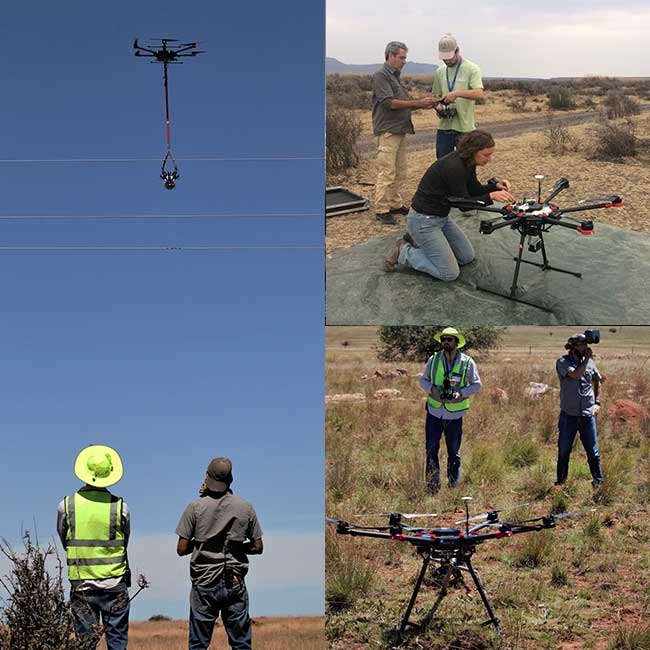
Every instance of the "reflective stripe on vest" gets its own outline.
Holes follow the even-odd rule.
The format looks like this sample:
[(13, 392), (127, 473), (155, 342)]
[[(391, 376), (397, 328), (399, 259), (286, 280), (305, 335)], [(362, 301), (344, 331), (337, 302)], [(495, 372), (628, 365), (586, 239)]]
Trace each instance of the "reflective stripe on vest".
[[(429, 376), (429, 380), (431, 384), (442, 388), (445, 377), (443, 357), (444, 353), (441, 351), (434, 354), (431, 360)], [(449, 374), (461, 377), (459, 383), (450, 385), (451, 390), (458, 390), (469, 385), (467, 378), (467, 374), (469, 363), (469, 357), (463, 357), (461, 353), (458, 360)], [(442, 408), (450, 412), (460, 412), (468, 409), (470, 405), (470, 399), (467, 397), (459, 402), (449, 403), (436, 401), (430, 394), (427, 398), (427, 404), (437, 409)]]
[(103, 490), (83, 490), (63, 499), (68, 522), (66, 541), (68, 576), (70, 580), (93, 580), (120, 577), (127, 572), (127, 559), (121, 520), (123, 500)]

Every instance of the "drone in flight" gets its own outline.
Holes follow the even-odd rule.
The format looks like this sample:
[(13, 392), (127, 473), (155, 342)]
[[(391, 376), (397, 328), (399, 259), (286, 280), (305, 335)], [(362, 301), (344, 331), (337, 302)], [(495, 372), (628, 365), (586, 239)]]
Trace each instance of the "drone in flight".
[(182, 64), (181, 58), (193, 57), (205, 52), (197, 49), (197, 43), (180, 43), (176, 45), (168, 45), (172, 43), (178, 43), (177, 39), (168, 38), (150, 39), (157, 43), (154, 45), (140, 46), (137, 37), (133, 44), (135, 56), (153, 58), (152, 63), (162, 63), (164, 70), (164, 83), (166, 118), (167, 152), (162, 162), (160, 178), (164, 181), (164, 188), (171, 190), (175, 188), (177, 180), (180, 176), (171, 148), (171, 137), (168, 84), (168, 64)]
[[(543, 235), (554, 226), (558, 226), (574, 230), (585, 236), (594, 234), (594, 225), (592, 220), (579, 220), (564, 216), (568, 214), (604, 208), (623, 207), (623, 199), (617, 195), (597, 197), (582, 200), (575, 207), (561, 208), (551, 202), (562, 190), (569, 188), (569, 179), (562, 177), (556, 182), (550, 194), (542, 200), (541, 189), (542, 175), (535, 175), (538, 185), (538, 195), (536, 199), (523, 198), (520, 202), (501, 207), (487, 206), (481, 201), (475, 199), (462, 197), (446, 197), (449, 205), (461, 208), (475, 208), (485, 212), (498, 213), (499, 217), (480, 221), (480, 232), (487, 235), (507, 226), (521, 233), (517, 257), (513, 258), (515, 262), (515, 269), (510, 292), (506, 294), (484, 287), (476, 287), (490, 293), (503, 296), (511, 300), (536, 307), (545, 311), (551, 311), (544, 307), (520, 298), (522, 291), (517, 283), (522, 262), (547, 270), (568, 274), (578, 278), (582, 277), (581, 273), (551, 266), (548, 259)], [(534, 253), (542, 251), (542, 263), (522, 259), (526, 237), (528, 241), (528, 251)], [(497, 183), (498, 179), (490, 179), (488, 183)]]
[[(466, 518), (455, 524), (464, 524), (464, 529), (453, 527), (415, 527), (403, 521), (419, 517), (432, 517), (437, 515), (431, 514), (420, 515), (413, 513), (386, 513), (379, 515), (361, 515), (387, 517), (387, 524), (375, 526), (353, 524), (346, 520), (326, 518), (327, 523), (335, 525), (337, 534), (358, 537), (368, 537), (408, 543), (414, 546), (418, 555), (422, 558), (422, 565), (416, 580), (414, 588), (398, 629), (399, 638), (403, 637), (407, 627), (424, 628), (431, 621), (440, 604), (451, 588), (463, 586), (470, 591), (464, 581), (464, 574), (469, 573), (478, 592), (489, 617), (482, 625), (493, 625), (498, 636), (501, 632), (500, 622), (491, 606), (471, 560), (479, 545), (495, 539), (507, 539), (514, 535), (539, 531), (555, 527), (559, 519), (595, 512), (595, 508), (571, 512), (546, 515), (520, 521), (506, 522), (499, 521), (499, 514), (503, 510), (493, 510), (470, 518), (468, 504), (472, 497), (461, 497), (465, 505)], [(430, 611), (420, 623), (410, 622), (410, 616), (430, 563), (437, 565), (433, 573), (433, 583), (438, 590), (438, 596)], [(470, 522), (480, 522), (470, 527)]]

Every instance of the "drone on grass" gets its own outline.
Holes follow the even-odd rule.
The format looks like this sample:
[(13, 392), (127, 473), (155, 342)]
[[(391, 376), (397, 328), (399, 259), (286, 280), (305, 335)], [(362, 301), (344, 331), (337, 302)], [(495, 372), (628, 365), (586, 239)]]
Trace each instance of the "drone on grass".
[(162, 63), (164, 70), (164, 83), (166, 118), (167, 152), (162, 162), (160, 178), (164, 181), (164, 188), (171, 190), (175, 188), (177, 180), (180, 176), (171, 148), (171, 137), (168, 84), (168, 64), (182, 64), (181, 58), (193, 57), (205, 52), (196, 49), (198, 43), (184, 43), (176, 45), (168, 45), (172, 43), (178, 43), (177, 39), (165, 38), (152, 40), (161, 44), (140, 46), (137, 37), (133, 44), (135, 56), (153, 58), (152, 63)]
[[(558, 520), (596, 511), (592, 509), (546, 515), (520, 521), (506, 522), (499, 521), (499, 514), (504, 510), (493, 510), (469, 518), (469, 502), (472, 497), (463, 497), (466, 515), (465, 519), (454, 523), (464, 525), (464, 529), (452, 527), (446, 528), (418, 527), (412, 526), (403, 521), (421, 517), (434, 517), (436, 514), (394, 513), (384, 513), (380, 515), (360, 515), (387, 517), (387, 524), (375, 526), (359, 525), (340, 519), (325, 518), (327, 523), (335, 525), (337, 534), (358, 537), (368, 537), (408, 543), (414, 546), (418, 555), (422, 557), (422, 564), (410, 599), (398, 628), (399, 637), (403, 636), (407, 627), (424, 628), (432, 619), (443, 599), (451, 588), (463, 586), (470, 591), (464, 581), (464, 573), (469, 573), (474, 583), (489, 617), (482, 625), (493, 625), (498, 636), (501, 632), (500, 622), (493, 611), (471, 560), (479, 545), (495, 539), (505, 539), (517, 534), (536, 532), (555, 527)], [(410, 616), (430, 563), (437, 565), (433, 572), (433, 583), (438, 590), (438, 596), (427, 616), (419, 623), (410, 622)], [(471, 527), (469, 522), (480, 522)]]
[[(575, 207), (561, 208), (551, 202), (562, 190), (569, 188), (569, 180), (563, 177), (556, 182), (548, 196), (542, 200), (541, 185), (544, 175), (535, 175), (538, 185), (538, 194), (536, 199), (523, 198), (521, 202), (501, 207), (486, 206), (483, 201), (462, 197), (448, 197), (447, 200), (451, 206), (462, 208), (475, 208), (487, 212), (498, 213), (499, 217), (481, 221), (479, 230), (483, 234), (490, 234), (507, 226), (521, 233), (517, 257), (513, 258), (516, 264), (510, 292), (506, 294), (484, 287), (476, 287), (484, 291), (505, 297), (511, 300), (549, 311), (544, 307), (520, 298), (521, 290), (517, 283), (521, 262), (536, 266), (545, 271), (549, 270), (569, 274), (578, 278), (583, 277), (581, 273), (551, 266), (547, 256), (543, 235), (554, 226), (558, 226), (574, 230), (583, 235), (590, 235), (594, 233), (594, 225), (592, 220), (577, 220), (564, 215), (585, 211), (623, 206), (623, 199), (617, 195), (590, 198), (581, 201)], [(534, 253), (542, 251), (542, 264), (522, 258), (526, 238), (528, 238), (528, 251)], [(487, 183), (496, 183), (498, 179), (490, 179)]]

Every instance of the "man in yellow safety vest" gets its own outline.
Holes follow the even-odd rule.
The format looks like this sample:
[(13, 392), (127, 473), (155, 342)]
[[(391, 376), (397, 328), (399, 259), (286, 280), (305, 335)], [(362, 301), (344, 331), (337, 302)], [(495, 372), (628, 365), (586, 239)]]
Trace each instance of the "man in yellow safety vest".
[(87, 650), (94, 650), (103, 630), (108, 650), (126, 650), (128, 638), (129, 599), (130, 574), (126, 551), (130, 530), (130, 517), (126, 503), (105, 488), (120, 481), (124, 468), (119, 454), (112, 448), (102, 445), (92, 445), (83, 449), (75, 460), (74, 473), (85, 485), (59, 503), (57, 514), (57, 531), (67, 555), (68, 576), (71, 586), (70, 600), (76, 637), (85, 641)]
[(470, 405), (469, 396), (480, 390), (481, 384), (475, 362), (468, 356), (458, 350), (466, 345), (465, 337), (452, 327), (448, 327), (433, 337), (440, 344), (442, 349), (432, 355), (428, 360), (419, 384), (427, 393), (425, 432), (426, 440), (426, 461), (425, 470), (428, 489), (435, 494), (440, 488), (441, 482), (438, 456), (441, 438), (444, 433), (447, 450), (447, 475), (449, 486), (454, 487), (460, 479), (460, 450), (462, 434), (462, 418)]

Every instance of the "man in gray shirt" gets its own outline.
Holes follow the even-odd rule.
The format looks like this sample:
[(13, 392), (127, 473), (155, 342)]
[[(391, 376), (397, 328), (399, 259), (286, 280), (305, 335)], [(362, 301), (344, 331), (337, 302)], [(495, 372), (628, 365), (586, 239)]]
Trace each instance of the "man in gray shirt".
[(190, 572), (192, 584), (190, 599), (189, 650), (205, 650), (209, 647), (216, 618), (221, 615), (231, 648), (239, 650), (248, 650), (252, 648), (251, 622), (248, 609), (248, 596), (244, 580), (248, 570), (248, 556), (263, 553), (262, 531), (252, 504), (233, 494), (229, 487), (232, 482), (232, 462), (226, 458), (215, 458), (209, 464), (205, 480), (200, 489), (200, 497), (187, 506), (176, 529), (178, 535), (177, 552), (180, 557), (191, 553)]
[(594, 489), (599, 487), (603, 480), (598, 446), (595, 416), (599, 414), (600, 406), (601, 381), (602, 377), (592, 359), (593, 351), (587, 344), (585, 334), (580, 333), (570, 338), (565, 346), (569, 352), (557, 360), (556, 368), (560, 383), (560, 406), (558, 448), (557, 477), (556, 486), (567, 481), (570, 455), (577, 431), (579, 431), (581, 442), (586, 452)]
[(395, 214), (408, 214), (409, 210), (404, 201), (401, 192), (407, 179), (407, 163), (405, 141), (405, 134), (414, 132), (410, 109), (421, 108), (431, 108), (437, 103), (437, 99), (431, 96), (416, 100), (411, 99), (401, 80), (401, 71), (406, 63), (407, 49), (405, 43), (394, 41), (387, 44), (385, 51), (385, 65), (372, 76), (372, 114), (373, 132), (378, 141), (377, 166), (378, 171), (375, 189), (375, 206), (376, 218), (383, 223), (396, 225)]

